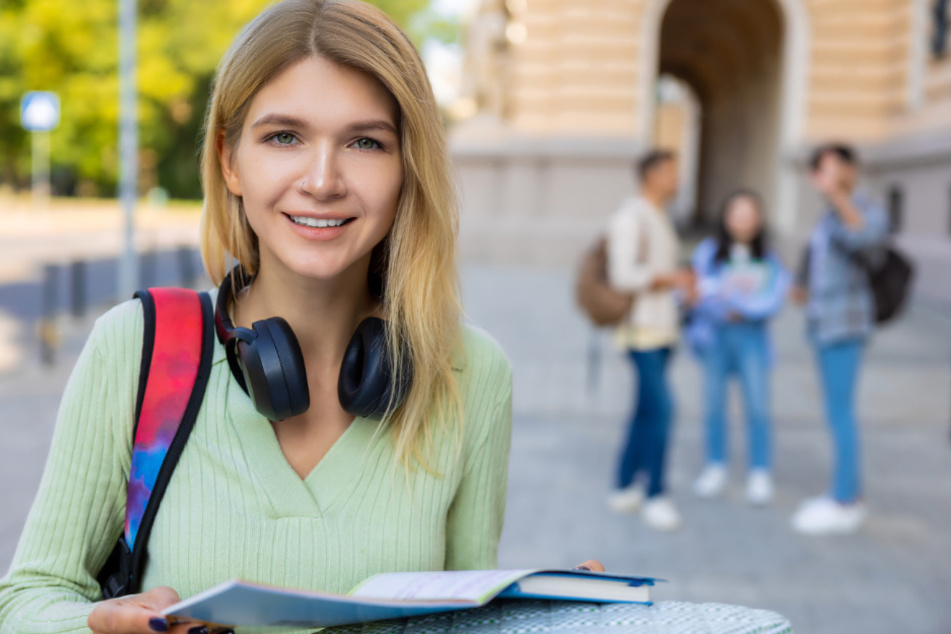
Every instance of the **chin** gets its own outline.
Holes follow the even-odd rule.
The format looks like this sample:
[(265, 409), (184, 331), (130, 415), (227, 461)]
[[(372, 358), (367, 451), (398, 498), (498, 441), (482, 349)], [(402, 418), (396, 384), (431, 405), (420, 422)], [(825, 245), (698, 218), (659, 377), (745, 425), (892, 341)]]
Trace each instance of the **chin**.
[(303, 278), (318, 281), (331, 281), (345, 275), (359, 263), (359, 259), (353, 261), (334, 258), (327, 258), (313, 259), (303, 258), (293, 262), (289, 262), (284, 265), (295, 274)]

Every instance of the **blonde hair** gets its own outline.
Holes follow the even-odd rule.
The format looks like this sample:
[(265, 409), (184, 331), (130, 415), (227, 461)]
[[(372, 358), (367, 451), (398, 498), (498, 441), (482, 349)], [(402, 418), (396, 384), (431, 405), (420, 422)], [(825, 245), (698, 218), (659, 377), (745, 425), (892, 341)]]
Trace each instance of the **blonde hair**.
[(237, 37), (218, 68), (207, 117), (201, 167), (205, 200), (202, 216), (201, 247), (204, 264), (212, 280), (220, 285), (233, 258), (252, 276), (259, 267), (258, 240), (248, 223), (240, 200), (227, 189), (216, 152), (219, 133), (232, 149), (240, 142), (241, 131), (252, 98), (270, 80), (295, 61), (309, 57), (319, 57), (369, 73), (391, 92), (399, 108), (398, 128), (401, 139), (403, 180), (393, 226), (384, 241), (376, 247), (373, 260), (382, 279), (382, 307), (386, 315), (387, 341), (397, 369), (412, 367), (412, 386), (402, 406), (391, 407), (384, 420), (392, 428), (397, 456), (407, 466), (413, 457), (426, 469), (425, 449), (433, 438), (433, 420), (461, 419), (461, 399), (451, 363), (452, 350), (459, 343), (461, 312), (454, 254), (459, 213), (442, 122), (422, 61), (409, 39), (379, 9), (358, 0), (284, 0), (261, 13)]

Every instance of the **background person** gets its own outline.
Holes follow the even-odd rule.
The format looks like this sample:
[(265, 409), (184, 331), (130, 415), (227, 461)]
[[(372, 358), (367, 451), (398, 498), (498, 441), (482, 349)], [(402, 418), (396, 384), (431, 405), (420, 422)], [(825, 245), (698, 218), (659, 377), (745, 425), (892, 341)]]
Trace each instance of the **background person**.
[(638, 164), (637, 171), (640, 182), (640, 194), (625, 201), (610, 220), (607, 234), (608, 268), (610, 284), (620, 290), (637, 293), (633, 309), (628, 319), (616, 329), (617, 342), (627, 353), (636, 375), (636, 402), (631, 415), (617, 470), (616, 489), (608, 498), (609, 507), (618, 512), (633, 512), (643, 507), (643, 520), (651, 527), (660, 530), (675, 530), (681, 523), (680, 513), (666, 492), (665, 473), (668, 438), (674, 413), (674, 405), (667, 378), (667, 369), (673, 349), (679, 337), (679, 312), (675, 291), (690, 293), (693, 287), (693, 275), (689, 270), (678, 270), (680, 242), (665, 206), (676, 196), (678, 184), (677, 163), (673, 153), (655, 150), (647, 154)]
[(706, 432), (706, 466), (693, 487), (698, 496), (708, 498), (720, 496), (727, 482), (727, 383), (732, 374), (739, 379), (746, 414), (749, 452), (746, 497), (751, 504), (766, 504), (772, 499), (772, 428), (770, 409), (770, 368), (772, 361), (769, 322), (782, 308), (789, 286), (789, 275), (769, 244), (762, 199), (752, 190), (740, 190), (727, 198), (721, 210), (716, 237), (705, 239), (695, 250), (692, 261), (697, 280), (698, 300), (692, 309), (688, 338), (703, 367)]
[(814, 348), (833, 448), (833, 471), (831, 487), (827, 494), (803, 502), (791, 520), (796, 531), (810, 534), (855, 532), (864, 520), (867, 511), (862, 496), (859, 435), (855, 412), (855, 397), (863, 354), (874, 325), (875, 306), (868, 277), (860, 258), (877, 259), (889, 231), (888, 216), (883, 208), (855, 190), (858, 176), (856, 154), (850, 146), (829, 143), (816, 149), (810, 163), (813, 185), (826, 201), (827, 211), (820, 219), (812, 234), (795, 296), (805, 302), (808, 337)]

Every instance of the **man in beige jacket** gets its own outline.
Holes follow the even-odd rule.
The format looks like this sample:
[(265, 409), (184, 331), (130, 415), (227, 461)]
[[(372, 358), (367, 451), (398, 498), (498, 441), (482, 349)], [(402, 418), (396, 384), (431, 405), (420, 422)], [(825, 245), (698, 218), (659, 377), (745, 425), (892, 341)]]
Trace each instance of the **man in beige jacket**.
[(673, 153), (654, 150), (641, 159), (637, 167), (641, 195), (626, 199), (610, 221), (608, 231), (608, 270), (610, 282), (615, 288), (636, 293), (634, 308), (617, 329), (616, 336), (619, 345), (626, 350), (637, 375), (637, 397), (619, 463), (615, 490), (608, 499), (609, 506), (617, 512), (634, 512), (641, 509), (645, 523), (658, 530), (676, 530), (681, 524), (680, 514), (667, 494), (664, 479), (667, 444), (674, 408), (667, 378), (667, 369), (673, 348), (679, 337), (679, 313), (676, 294), (692, 295), (694, 282), (692, 273), (678, 268), (680, 249), (679, 239), (665, 207), (676, 195), (678, 184), (677, 162)]

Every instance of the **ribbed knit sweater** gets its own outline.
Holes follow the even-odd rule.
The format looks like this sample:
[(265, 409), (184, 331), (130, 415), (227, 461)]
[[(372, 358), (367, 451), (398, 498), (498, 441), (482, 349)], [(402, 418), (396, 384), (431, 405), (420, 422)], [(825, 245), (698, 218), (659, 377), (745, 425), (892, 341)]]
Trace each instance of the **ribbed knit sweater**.
[[(343, 593), (374, 573), (398, 571), (494, 568), (504, 512), (511, 424), (511, 371), (499, 346), (483, 332), (466, 326), (455, 365), (463, 397), (464, 417), (460, 442), (458, 422), (438, 425), (428, 457), (433, 474), (417, 467), (408, 476), (396, 458), (391, 434), (375, 433), (378, 423), (358, 417), (307, 477), (302, 480), (287, 462), (269, 422), (257, 412), (230, 372), (223, 347), (216, 343), (207, 391), (195, 425), (159, 508), (150, 538), (143, 590), (164, 584), (173, 588), (184, 598), (234, 577), (270, 584)], [(101, 594), (95, 578), (122, 531), (143, 326), (141, 303), (132, 300), (111, 310), (97, 321), (66, 386), (44, 475), (8, 575), (0, 581), (0, 633), (88, 632), (86, 618)]]

